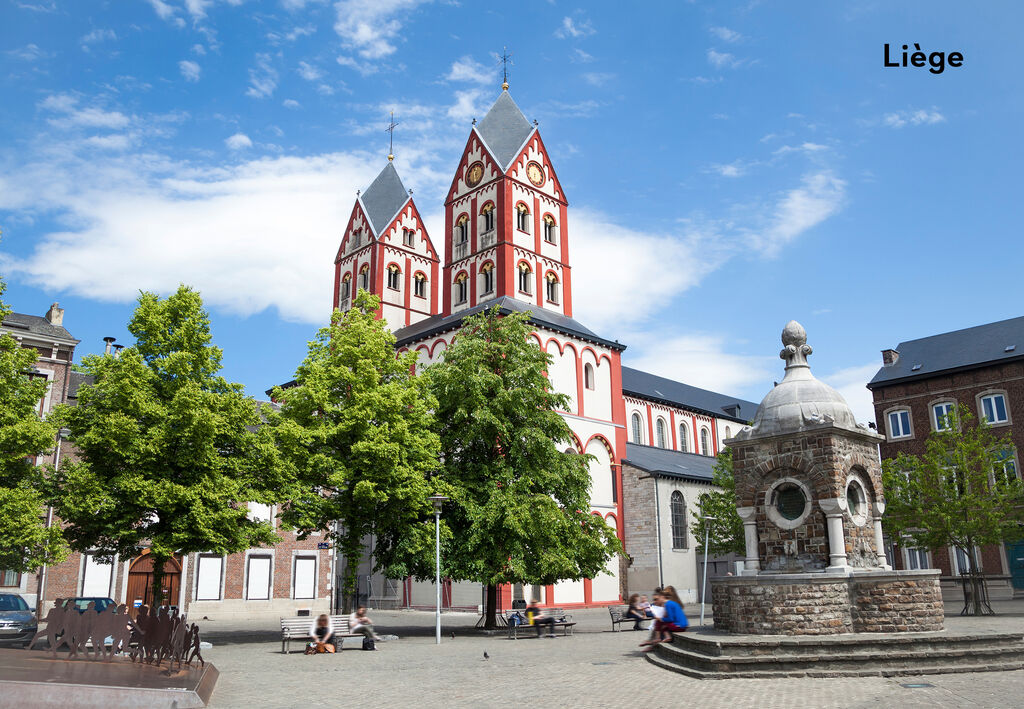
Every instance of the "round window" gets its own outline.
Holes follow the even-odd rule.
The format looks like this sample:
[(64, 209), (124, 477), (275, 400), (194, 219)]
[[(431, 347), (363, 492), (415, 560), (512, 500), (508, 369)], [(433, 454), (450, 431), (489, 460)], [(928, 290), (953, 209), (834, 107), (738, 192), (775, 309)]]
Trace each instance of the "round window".
[(780, 487), (776, 492), (775, 499), (775, 506), (777, 511), (784, 519), (793, 520), (800, 518), (804, 511), (806, 504), (806, 498), (800, 487), (794, 484), (788, 484)]
[(856, 524), (861, 525), (866, 520), (867, 504), (867, 500), (864, 488), (859, 480), (854, 479), (849, 482), (846, 491), (846, 499), (848, 511)]

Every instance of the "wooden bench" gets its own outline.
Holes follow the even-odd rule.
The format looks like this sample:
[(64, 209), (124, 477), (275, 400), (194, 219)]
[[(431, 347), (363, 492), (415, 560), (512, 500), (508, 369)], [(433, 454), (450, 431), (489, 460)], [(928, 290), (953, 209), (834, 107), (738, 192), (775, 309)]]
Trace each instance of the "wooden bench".
[[(638, 622), (635, 618), (629, 617), (625, 615), (629, 608), (628, 604), (618, 606), (609, 606), (608, 609), (611, 620), (613, 632), (619, 630), (616, 626), (622, 623), (634, 623)], [(644, 622), (644, 620), (655, 620), (652, 618), (647, 618), (639, 622)]]
[[(556, 627), (563, 629), (563, 634), (566, 636), (572, 635), (574, 627), (576, 623), (572, 621), (572, 616), (565, 613), (564, 609), (558, 608), (542, 608), (543, 615), (557, 619), (553, 625), (548, 625), (552, 633)], [(524, 618), (524, 624), (508, 624), (508, 635), (509, 639), (518, 639), (519, 632), (528, 630), (535, 633), (538, 626), (525, 623), (525, 613), (522, 611), (518, 611)], [(557, 620), (563, 618), (566, 620)]]
[[(290, 649), (290, 642), (294, 640), (302, 642), (304, 647), (310, 641), (309, 630), (311, 625), (316, 622), (317, 616), (305, 616), (301, 617), (281, 617), (282, 645), (282, 653), (287, 654)], [(359, 633), (351, 633), (350, 628), (349, 615), (329, 615), (329, 621), (333, 634), (331, 640), (339, 653), (343, 648), (343, 640), (347, 637), (366, 637)]]

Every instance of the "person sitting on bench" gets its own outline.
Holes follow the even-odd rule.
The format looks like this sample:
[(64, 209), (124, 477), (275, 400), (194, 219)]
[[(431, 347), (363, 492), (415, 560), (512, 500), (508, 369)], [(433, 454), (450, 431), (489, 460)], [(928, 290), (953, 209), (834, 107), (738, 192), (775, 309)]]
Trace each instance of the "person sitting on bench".
[(555, 620), (553, 617), (544, 615), (542, 610), (538, 607), (539, 599), (534, 598), (530, 605), (525, 610), (528, 625), (536, 625), (537, 637), (542, 637), (542, 626), (546, 624), (549, 628), (548, 633), (548, 637), (555, 637), (554, 632)]
[(335, 653), (335, 646), (330, 641), (333, 634), (329, 618), (327, 614), (321, 614), (310, 627), (309, 634), (311, 641), (307, 647), (305, 654), (327, 653)]
[(647, 617), (641, 605), (639, 594), (633, 593), (628, 600), (628, 608), (623, 617), (635, 620), (633, 630), (643, 630), (639, 622), (646, 620)]
[(350, 628), (351, 632), (361, 634), (376, 641), (382, 640), (380, 636), (376, 634), (372, 620), (367, 616), (365, 607), (360, 607), (350, 616)]

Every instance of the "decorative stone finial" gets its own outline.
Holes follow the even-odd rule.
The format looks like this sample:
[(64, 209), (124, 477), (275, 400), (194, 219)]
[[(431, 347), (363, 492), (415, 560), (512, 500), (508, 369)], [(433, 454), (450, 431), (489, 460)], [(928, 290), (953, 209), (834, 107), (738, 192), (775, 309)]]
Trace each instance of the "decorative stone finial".
[(502, 88), (505, 92), (506, 91), (509, 89), (509, 83), (506, 81), (505, 80), (502, 84)]
[(796, 367), (809, 368), (806, 357), (814, 351), (807, 343), (807, 335), (805, 329), (796, 320), (791, 320), (786, 324), (781, 337), (784, 347), (780, 353), (780, 358), (786, 360), (786, 370)]

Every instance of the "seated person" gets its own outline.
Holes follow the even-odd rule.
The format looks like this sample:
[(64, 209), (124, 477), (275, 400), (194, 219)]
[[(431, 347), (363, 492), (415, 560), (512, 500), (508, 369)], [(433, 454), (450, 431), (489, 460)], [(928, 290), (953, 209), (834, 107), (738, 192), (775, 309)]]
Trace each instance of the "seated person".
[(335, 653), (335, 646), (330, 641), (333, 635), (333, 631), (330, 625), (330, 621), (327, 614), (321, 614), (310, 627), (309, 634), (311, 641), (307, 647), (306, 654), (323, 653)]
[(628, 608), (623, 617), (635, 619), (633, 630), (643, 630), (639, 622), (646, 619), (647, 617), (642, 607), (639, 594), (633, 593), (628, 600)]
[(655, 617), (652, 611), (652, 605), (649, 601), (646, 595), (641, 595), (640, 600), (639, 606), (642, 611), (645, 615), (645, 617), (650, 619)]
[(531, 601), (531, 605), (526, 608), (525, 611), (528, 624), (536, 626), (537, 632), (537, 637), (542, 637), (542, 626), (546, 625), (549, 626), (548, 637), (555, 637), (554, 630), (555, 619), (553, 617), (544, 615), (543, 611), (538, 606), (540, 600), (535, 598)]
[(654, 629), (654, 637), (650, 640), (641, 644), (645, 652), (652, 650), (657, 643), (671, 641), (673, 632), (685, 632), (689, 624), (681, 605), (678, 601), (673, 600), (673, 594), (663, 591), (659, 594), (655, 594), (655, 605), (662, 607), (664, 612), (663, 617), (655, 622)]
[(367, 616), (365, 607), (359, 607), (350, 615), (350, 626), (351, 632), (361, 634), (376, 641), (382, 640), (375, 632), (372, 620)]

